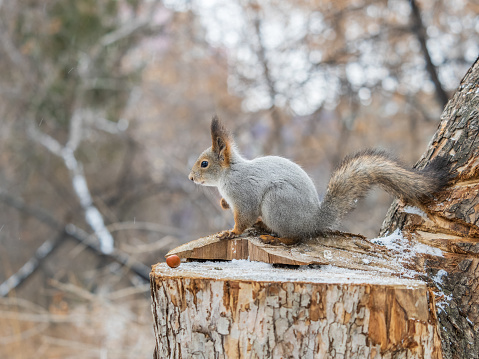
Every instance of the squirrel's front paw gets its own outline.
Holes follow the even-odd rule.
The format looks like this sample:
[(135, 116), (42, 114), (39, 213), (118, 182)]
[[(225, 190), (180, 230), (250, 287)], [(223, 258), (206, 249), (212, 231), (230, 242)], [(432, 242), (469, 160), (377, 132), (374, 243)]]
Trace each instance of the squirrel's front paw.
[(224, 198), (221, 198), (220, 204), (223, 209), (225, 209), (225, 210), (230, 208), (229, 204), (227, 202)]
[(226, 230), (217, 234), (217, 238), (219, 238), (221, 240), (227, 239), (231, 239), (237, 237), (237, 234), (232, 230)]

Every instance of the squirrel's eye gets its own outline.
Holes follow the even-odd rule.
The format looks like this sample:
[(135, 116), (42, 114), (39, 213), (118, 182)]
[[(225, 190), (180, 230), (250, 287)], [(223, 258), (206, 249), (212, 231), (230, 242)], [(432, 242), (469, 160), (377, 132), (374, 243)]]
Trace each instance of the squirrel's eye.
[(201, 167), (204, 168), (206, 168), (208, 165), (208, 161), (202, 161), (201, 163)]

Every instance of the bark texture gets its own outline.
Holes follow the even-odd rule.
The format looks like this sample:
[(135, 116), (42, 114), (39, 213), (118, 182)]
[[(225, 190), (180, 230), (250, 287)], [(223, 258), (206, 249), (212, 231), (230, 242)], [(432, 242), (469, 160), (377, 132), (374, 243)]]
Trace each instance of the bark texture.
[(445, 108), (441, 118), (441, 123), (426, 152), (416, 166), (420, 168), (437, 156), (443, 156), (448, 158), (453, 179), (450, 187), (445, 190), (426, 208), (422, 208), (424, 213), (408, 210), (404, 203), (397, 201), (391, 206), (380, 233), (387, 234), (399, 229), (408, 239), (440, 248), (443, 252), (443, 256), (427, 256), (417, 257), (411, 265), (423, 273), (423, 277), (434, 290), (436, 298), (444, 358), (479, 358), (479, 157), (478, 139), (479, 129), (479, 60), (476, 60), (461, 82), (460, 86)]
[[(270, 266), (250, 271), (246, 275), (242, 269), (228, 270), (229, 264), (185, 263), (178, 268), (170, 269), (164, 263), (154, 266), (151, 274), (152, 306), (156, 339), (155, 358), (385, 358), (442, 358), (440, 344), (434, 319), (428, 307), (428, 289), (423, 282), (389, 277), (376, 278), (349, 273), (353, 280), (345, 275), (308, 270), (312, 273), (297, 270), (279, 269), (272, 270)], [(317, 276), (308, 281), (304, 280), (304, 275)], [(278, 280), (264, 280), (274, 277)]]

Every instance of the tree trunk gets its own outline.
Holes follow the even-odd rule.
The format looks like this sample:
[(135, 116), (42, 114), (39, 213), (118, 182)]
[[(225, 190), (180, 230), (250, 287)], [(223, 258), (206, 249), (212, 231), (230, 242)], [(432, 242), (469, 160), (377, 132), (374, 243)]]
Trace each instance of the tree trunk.
[(434, 318), (428, 308), (428, 289), (422, 281), (341, 269), (306, 270), (274, 269), (268, 264), (245, 261), (235, 261), (227, 263), (184, 263), (178, 268), (172, 269), (163, 264), (154, 265), (151, 275), (152, 303), (156, 341), (154, 358), (302, 358), (442, 358), (440, 344)]
[(412, 265), (422, 273), (422, 277), (435, 292), (443, 353), (445, 358), (479, 358), (479, 157), (478, 139), (479, 119), (479, 58), (468, 71), (453, 97), (448, 103), (441, 117), (441, 123), (426, 152), (416, 166), (420, 169), (433, 158), (437, 156), (448, 156), (454, 183), (439, 195), (421, 216), (420, 211), (412, 211), (403, 203), (397, 201), (391, 206), (380, 234), (387, 234), (399, 229), (406, 238), (415, 243), (422, 243), (442, 249), (443, 255), (439, 256), (426, 255), (414, 258)]

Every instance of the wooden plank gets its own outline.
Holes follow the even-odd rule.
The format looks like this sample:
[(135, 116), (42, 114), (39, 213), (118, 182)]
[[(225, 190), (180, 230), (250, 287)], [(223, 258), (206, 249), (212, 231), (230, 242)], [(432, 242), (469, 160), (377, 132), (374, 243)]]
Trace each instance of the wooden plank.
[(308, 239), (299, 244), (292, 246), (266, 244), (259, 239), (257, 231), (252, 230), (246, 232), (243, 236), (230, 240), (220, 240), (214, 235), (195, 240), (182, 245), (170, 251), (166, 256), (175, 255), (188, 260), (221, 260), (244, 259), (284, 265), (332, 265), (345, 268), (386, 272), (401, 272), (403, 269), (384, 248), (368, 241), (362, 236), (339, 232), (330, 232), (320, 237)]

